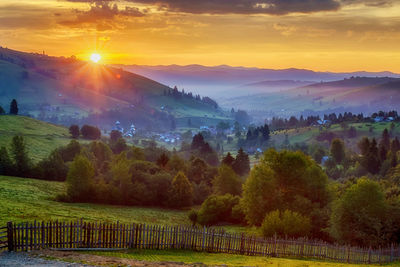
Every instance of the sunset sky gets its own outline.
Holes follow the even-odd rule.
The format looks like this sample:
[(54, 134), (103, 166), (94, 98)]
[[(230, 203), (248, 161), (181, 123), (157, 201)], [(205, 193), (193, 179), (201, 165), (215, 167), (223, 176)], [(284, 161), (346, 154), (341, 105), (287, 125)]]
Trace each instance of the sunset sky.
[(37, 0), (33, 1), (21, 0), (16, 1), (0, 0), (0, 45), (17, 50), (46, 53), (50, 55), (63, 56), (75, 55), (83, 59), (88, 59), (91, 53), (96, 51), (103, 56), (103, 63), (144, 64), (148, 65), (169, 64), (180, 64), (227, 65), (271, 68), (304, 68), (325, 71), (353, 71), (358, 70), (377, 71), (388, 70), (400, 73), (400, 1), (394, 0), (183, 0), (131, 0), (121, 1), (67, 0)]

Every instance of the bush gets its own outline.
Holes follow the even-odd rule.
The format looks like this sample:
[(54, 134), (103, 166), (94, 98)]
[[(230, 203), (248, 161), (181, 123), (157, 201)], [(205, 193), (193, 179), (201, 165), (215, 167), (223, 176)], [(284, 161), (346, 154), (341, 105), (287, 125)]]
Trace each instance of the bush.
[(311, 227), (311, 222), (309, 218), (298, 213), (288, 210), (281, 212), (278, 210), (276, 210), (271, 212), (266, 215), (262, 224), (261, 229), (262, 233), (264, 237), (270, 237), (275, 235), (275, 234), (281, 237), (292, 237), (296, 238), (306, 236), (310, 233)]
[(232, 218), (232, 211), (233, 207), (239, 203), (239, 197), (235, 197), (229, 194), (221, 196), (213, 195), (207, 198), (203, 203), (198, 213), (198, 222), (202, 225), (214, 225), (220, 223), (224, 223), (228, 222), (233, 223), (236, 221)]

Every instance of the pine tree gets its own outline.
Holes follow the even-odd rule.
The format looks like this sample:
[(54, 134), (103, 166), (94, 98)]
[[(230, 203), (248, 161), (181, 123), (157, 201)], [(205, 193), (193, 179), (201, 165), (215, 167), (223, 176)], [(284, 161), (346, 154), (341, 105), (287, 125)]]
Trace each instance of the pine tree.
[(31, 166), (30, 162), (26, 148), (26, 145), (23, 137), (21, 136), (14, 136), (12, 140), (11, 149), (11, 153), (14, 160), (16, 174), (23, 177), (28, 175), (29, 174), (30, 166)]
[(10, 114), (14, 115), (18, 115), (18, 110), (19, 112), (17, 101), (14, 99), (13, 99), (10, 104)]
[(389, 150), (390, 148), (390, 136), (389, 131), (385, 128), (383, 132), (382, 133), (382, 138), (380, 143), (384, 146), (386, 150)]
[(235, 160), (232, 156), (230, 152), (228, 152), (226, 156), (223, 158), (222, 163), (223, 164), (224, 164), (228, 166), (233, 167), (233, 164)]
[(233, 168), (236, 173), (241, 176), (247, 175), (249, 173), (250, 169), (250, 163), (248, 154), (244, 152), (242, 148), (240, 148), (237, 155), (234, 163), (233, 164)]

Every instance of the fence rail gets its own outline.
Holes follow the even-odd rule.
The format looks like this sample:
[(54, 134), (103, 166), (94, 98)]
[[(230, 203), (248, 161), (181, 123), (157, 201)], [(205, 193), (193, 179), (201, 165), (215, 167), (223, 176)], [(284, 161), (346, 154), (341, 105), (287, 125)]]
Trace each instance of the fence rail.
[[(275, 238), (265, 239), (253, 236), (247, 236), (243, 234), (226, 233), (221, 229), (180, 226), (159, 226), (139, 224), (101, 223), (96, 223), (79, 221), (75, 222), (39, 222), (14, 224), (9, 222), (7, 226), (0, 229), (0, 247), (7, 248), (12, 251), (25, 251), (46, 248), (74, 249), (85, 248), (125, 248), (148, 249), (185, 249), (198, 251), (219, 252), (234, 254), (281, 257), (304, 257), (350, 263), (386, 263), (400, 260), (400, 247), (392, 245), (390, 248), (382, 249), (360, 248), (335, 245), (318, 241), (311, 241), (307, 239), (285, 240)], [(6, 233), (7, 239), (1, 238)]]

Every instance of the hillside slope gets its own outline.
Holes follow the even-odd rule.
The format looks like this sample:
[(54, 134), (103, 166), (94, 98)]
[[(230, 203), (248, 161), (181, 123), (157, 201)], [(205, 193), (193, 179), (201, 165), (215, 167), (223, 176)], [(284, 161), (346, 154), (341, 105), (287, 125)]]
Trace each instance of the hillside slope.
[[(110, 110), (119, 112), (118, 116), (105, 115), (109, 120), (98, 120), (95, 124), (108, 124), (113, 123), (117, 120), (122, 120), (124, 124), (133, 123), (140, 125), (146, 125), (157, 124), (156, 128), (169, 127), (171, 118), (208, 116), (217, 118), (224, 115), (219, 109), (193, 98), (188, 98), (183, 101), (164, 93), (172, 89), (167, 86), (139, 75), (108, 66), (80, 61), (74, 58), (52, 57), (46, 55), (26, 53), (3, 48), (0, 48), (0, 105), (6, 107), (12, 98), (16, 98), (20, 105), (21, 113), (30, 114), (41, 119), (68, 124), (71, 119), (78, 119)], [(162, 109), (166, 102), (169, 106), (168, 111)]]
[(67, 128), (22, 116), (0, 115), (0, 147), (5, 145), (9, 150), (12, 139), (15, 135), (20, 135), (24, 137), (26, 142), (29, 155), (31, 159), (36, 162), (46, 157), (52, 151), (61, 145), (65, 145), (71, 141), (71, 139)]

